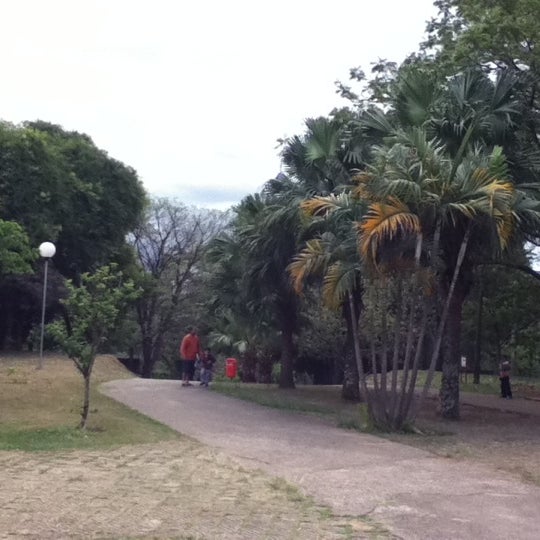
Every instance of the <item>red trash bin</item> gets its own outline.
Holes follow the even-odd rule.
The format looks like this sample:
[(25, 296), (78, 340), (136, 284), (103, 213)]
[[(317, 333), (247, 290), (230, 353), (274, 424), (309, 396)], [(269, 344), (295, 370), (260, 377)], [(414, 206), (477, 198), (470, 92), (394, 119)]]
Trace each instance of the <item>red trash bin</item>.
[(228, 378), (232, 379), (236, 377), (237, 373), (238, 361), (234, 358), (227, 358), (225, 362), (225, 373)]

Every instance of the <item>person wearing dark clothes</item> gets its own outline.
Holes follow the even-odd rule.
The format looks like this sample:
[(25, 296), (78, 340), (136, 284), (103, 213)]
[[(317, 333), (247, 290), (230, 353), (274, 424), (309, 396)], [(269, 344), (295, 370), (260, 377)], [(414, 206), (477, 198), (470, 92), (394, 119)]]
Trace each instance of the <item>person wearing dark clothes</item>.
[(501, 393), (501, 397), (507, 399), (512, 399), (512, 394), (510, 382), (510, 362), (506, 361), (501, 364), (500, 369), (500, 377)]
[(213, 368), (216, 360), (208, 347), (204, 351), (201, 357), (201, 366), (200, 381), (200, 385), (208, 387), (210, 382), (212, 381), (213, 372)]

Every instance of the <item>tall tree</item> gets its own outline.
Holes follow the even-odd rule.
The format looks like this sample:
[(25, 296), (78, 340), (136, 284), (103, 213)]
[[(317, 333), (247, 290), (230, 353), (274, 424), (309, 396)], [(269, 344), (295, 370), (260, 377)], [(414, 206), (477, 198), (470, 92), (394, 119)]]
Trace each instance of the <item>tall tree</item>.
[(523, 113), (521, 120), (518, 124), (514, 139), (504, 146), (511, 163), (511, 168), (517, 170), (516, 179), (521, 182), (530, 180), (531, 172), (537, 181), (540, 170), (540, 139), (538, 135), (540, 120), (540, 52), (537, 45), (540, 40), (540, 32), (536, 20), (540, 5), (539, 0), (438, 0), (435, 4), (439, 9), (439, 14), (428, 23), (426, 40), (422, 46), (422, 57), (443, 75), (451, 75), (464, 68), (471, 67), (496, 74), (507, 73), (516, 81), (515, 88), (516, 98)]
[[(145, 193), (134, 170), (108, 156), (104, 151), (97, 148), (88, 136), (74, 132), (68, 132), (57, 126), (39, 121), (16, 126), (5, 122), (0, 122), (0, 219), (18, 223), (28, 236), (29, 244), (35, 246), (46, 240), (54, 242), (58, 248), (54, 260), (54, 270), (77, 281), (80, 274), (100, 265), (115, 262), (125, 265), (132, 259), (132, 253), (126, 243), (125, 236), (137, 222), (145, 203)], [(26, 341), (30, 327), (27, 323), (39, 319), (33, 311), (38, 312), (40, 303), (35, 302), (35, 286), (33, 279), (17, 279), (17, 288), (0, 283), (0, 334), (19, 346)], [(16, 328), (18, 335), (7, 335)], [(17, 309), (20, 304), (26, 305), (24, 310)], [(4, 321), (13, 321), (8, 326)], [(49, 297), (57, 303), (59, 299)]]
[[(301, 291), (304, 279), (315, 274), (331, 276), (341, 284), (347, 283), (355, 299), (357, 315), (360, 307), (360, 292), (358, 267), (352, 272), (345, 259), (349, 256), (338, 245), (342, 241), (346, 243), (351, 231), (343, 227), (343, 216), (336, 212), (330, 220), (324, 219), (326, 212), (324, 205), (318, 206), (316, 197), (323, 197), (341, 193), (349, 185), (352, 171), (364, 167), (369, 156), (371, 143), (355, 122), (356, 116), (347, 109), (335, 111), (331, 118), (307, 119), (305, 134), (286, 140), (282, 152), (283, 162), (289, 175), (294, 179), (302, 199), (309, 200), (300, 204), (306, 213), (319, 218), (312, 222), (303, 235), (308, 239), (307, 244), (290, 268), (297, 292)], [(343, 291), (338, 285), (339, 294), (333, 298), (325, 294), (326, 304), (341, 310), (348, 329), (344, 353), (342, 396), (346, 399), (359, 400), (358, 373), (352, 349), (352, 329), (353, 319), (346, 296), (340, 295)], [(340, 277), (336, 257), (342, 257), (344, 274)], [(322, 252), (333, 249), (333, 255)], [(320, 240), (326, 234), (326, 241)]]
[(299, 310), (298, 299), (294, 291), (286, 269), (297, 249), (301, 225), (297, 199), (291, 195), (295, 188), (289, 181), (277, 180), (268, 183), (262, 197), (249, 196), (243, 200), (238, 210), (240, 219), (238, 232), (240, 240), (245, 246), (248, 264), (247, 271), (247, 284), (250, 297), (258, 304), (265, 307), (270, 317), (270, 325), (279, 331), (281, 343), (280, 374), (279, 384), (281, 388), (294, 388), (295, 335), (299, 332)]
[[(504, 141), (515, 129), (519, 108), (514, 96), (514, 83), (504, 73), (494, 81), (481, 72), (468, 70), (453, 77), (444, 84), (433, 84), (428, 71), (424, 78), (424, 68), (415, 67), (404, 71), (395, 84), (393, 106), (387, 111), (376, 109), (367, 112), (362, 119), (367, 129), (376, 130), (395, 140), (406, 140), (415, 134), (425, 133), (437, 138), (441, 147), (435, 155), (443, 153), (452, 163), (452, 169), (447, 172), (451, 187), (467, 169), (465, 162), (474, 158), (483, 146), (491, 147), (499, 141)], [(443, 374), (441, 394), (443, 416), (454, 418), (459, 417), (459, 379), (458, 370), (460, 358), (459, 332), (463, 303), (469, 291), (471, 283), (470, 275), (475, 258), (470, 250), (466, 257), (452, 296), (448, 324), (448, 335), (452, 336), (444, 349)], [(457, 235), (441, 228), (440, 245), (440, 255), (447, 271), (441, 273), (440, 290), (443, 298), (447, 296), (453, 279), (453, 272), (460, 252), (462, 231), (453, 228)], [(529, 230), (529, 234), (535, 235), (537, 203), (522, 191), (518, 197), (522, 209), (529, 208), (528, 217), (519, 221), (520, 228)], [(394, 188), (398, 199), (412, 185), (405, 180), (415, 171), (402, 170), (395, 174)], [(424, 135), (413, 143), (420, 155), (428, 140)], [(427, 206), (432, 213), (436, 203), (440, 203), (443, 192)], [(504, 179), (509, 175), (505, 164)], [(522, 241), (516, 235), (516, 241)], [(483, 254), (489, 258), (492, 254)]]
[[(358, 325), (362, 301), (361, 266), (357, 251), (357, 244), (354, 223), (362, 218), (366, 208), (364, 201), (355, 201), (345, 193), (336, 196), (316, 197), (303, 202), (300, 207), (309, 215), (314, 216), (314, 224), (323, 231), (317, 236), (306, 241), (305, 245), (288, 268), (293, 280), (296, 292), (301, 293), (305, 283), (311, 276), (318, 275), (323, 277), (322, 295), (325, 305), (331, 308), (340, 310), (345, 321), (347, 330), (344, 351), (344, 377), (342, 391), (342, 398), (350, 400), (360, 400), (358, 371), (354, 353), (353, 328)], [(350, 296), (353, 300), (352, 306), (349, 300)]]
[(223, 353), (238, 355), (240, 362), (239, 370), (244, 382), (270, 382), (272, 366), (275, 357), (279, 358), (280, 347), (278, 329), (271, 323), (273, 319), (269, 307), (259, 295), (255, 296), (251, 294), (248, 253), (237, 229), (242, 213), (237, 215), (233, 229), (213, 240), (210, 245), (207, 260), (209, 264), (207, 271), (209, 275), (207, 283), (209, 292), (206, 305), (209, 313), (209, 323), (211, 331), (207, 339)]
[(151, 204), (142, 223), (134, 230), (131, 239), (136, 252), (141, 272), (138, 276), (144, 292), (136, 304), (137, 320), (141, 336), (142, 363), (141, 374), (145, 377), (151, 377), (154, 366), (161, 358), (165, 341), (170, 334), (177, 335), (179, 330), (179, 316), (186, 308), (193, 297), (195, 284), (206, 249), (210, 241), (225, 227), (227, 218), (221, 212), (200, 210), (188, 207), (178, 202), (165, 199), (154, 199)]
[(0, 217), (18, 222), (25, 228), (32, 243), (36, 245), (47, 239), (56, 243), (55, 265), (64, 276), (76, 278), (77, 274), (122, 257), (126, 234), (137, 224), (145, 203), (145, 192), (134, 170), (109, 156), (105, 151), (98, 149), (87, 135), (64, 131), (61, 127), (43, 122), (29, 122), (20, 127), (4, 123), (0, 124), (0, 198), (2, 202)]

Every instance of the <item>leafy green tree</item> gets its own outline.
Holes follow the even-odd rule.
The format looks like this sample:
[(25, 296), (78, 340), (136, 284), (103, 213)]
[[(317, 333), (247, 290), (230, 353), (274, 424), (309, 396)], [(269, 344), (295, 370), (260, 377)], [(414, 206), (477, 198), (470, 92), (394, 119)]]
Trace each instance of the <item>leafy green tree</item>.
[(57, 126), (43, 122), (29, 122), (19, 126), (0, 122), (0, 218), (17, 222), (26, 229), (31, 243), (37, 245), (45, 240), (53, 241), (57, 248), (55, 264), (64, 276), (76, 278), (78, 274), (100, 265), (122, 258), (126, 235), (138, 222), (146, 201), (144, 189), (134, 170), (108, 156), (106, 152), (97, 148), (88, 136), (74, 132), (68, 132)]
[(81, 284), (78, 288), (69, 280), (67, 284), (69, 295), (63, 302), (66, 308), (67, 320), (57, 321), (47, 326), (47, 330), (54, 338), (67, 355), (71, 358), (84, 379), (84, 395), (79, 428), (84, 429), (87, 423), (90, 400), (90, 385), (92, 372), (96, 356), (118, 324), (118, 320), (127, 304), (135, 300), (139, 294), (131, 280), (125, 280), (114, 264), (100, 268), (92, 274), (84, 273), (81, 277)]
[(28, 303), (28, 294), (22, 293), (20, 285), (24, 284), (22, 289), (34, 291), (35, 287), (28, 286), (29, 282), (33, 280), (32, 271), (32, 264), (37, 256), (37, 252), (30, 247), (28, 237), (23, 228), (16, 222), (0, 220), (0, 349), (4, 347), (8, 339), (11, 346), (18, 346), (27, 337), (33, 322), (30, 317), (21, 314), (29, 308), (35, 312), (35, 306), (39, 304), (39, 294)]
[[(476, 268), (476, 273), (481, 275), (464, 308), (464, 318), (463, 322), (464, 338), (463, 349), (469, 358), (478, 361), (478, 372), (482, 369), (496, 372), (504, 357), (511, 357), (513, 373), (527, 375), (534, 375), (540, 366), (538, 360), (538, 322), (540, 314), (540, 282), (537, 278), (514, 269), (509, 264), (504, 266), (496, 265), (483, 265)], [(481, 306), (481, 318), (477, 316)]]
[[(306, 288), (303, 293), (301, 306), (302, 330), (298, 342), (298, 354), (295, 371), (299, 374), (305, 373), (314, 384), (340, 384), (347, 375), (345, 372), (347, 368), (346, 360), (352, 350), (347, 342), (347, 329), (343, 323), (343, 317), (340, 312), (326, 307), (321, 300), (320, 293), (317, 286)], [(358, 398), (343, 395), (344, 384), (342, 390), (342, 397), (349, 400)]]
[(537, 180), (540, 172), (540, 140), (538, 136), (540, 121), (540, 52), (537, 46), (540, 39), (540, 32), (536, 20), (540, 4), (539, 0), (438, 0), (435, 4), (439, 9), (439, 14), (427, 25), (427, 38), (421, 49), (422, 57), (444, 77), (470, 67), (498, 75), (504, 73), (515, 81), (515, 94), (522, 116), (517, 124), (514, 136), (503, 145), (505, 151), (518, 182)]
[(134, 230), (130, 238), (136, 253), (139, 271), (137, 281), (143, 291), (136, 303), (136, 318), (139, 329), (142, 354), (142, 377), (152, 377), (153, 367), (160, 361), (169, 341), (175, 341), (174, 349), (178, 350), (178, 344), (180, 328), (201, 322), (185, 320), (193, 311), (192, 307), (197, 289), (201, 287), (201, 278), (206, 250), (211, 240), (225, 228), (229, 218), (223, 212), (190, 208), (176, 201), (165, 199), (154, 199), (147, 209), (144, 219)]
[(475, 63), (494, 69), (510, 69), (522, 71), (529, 70), (538, 71), (540, 54), (535, 45), (540, 40), (540, 31), (535, 23), (540, 4), (537, 0), (437, 0), (434, 4), (439, 10), (438, 15), (429, 22), (427, 28), (427, 38), (421, 49), (432, 54), (440, 61), (448, 65), (450, 69), (455, 70), (455, 64), (469, 66)]
[(31, 272), (31, 264), (36, 258), (36, 252), (30, 248), (28, 237), (23, 228), (18, 224), (14, 222), (6, 221), (0, 219), (0, 276), (4, 276), (8, 274), (18, 274)]
[[(132, 252), (126, 243), (126, 235), (138, 222), (146, 201), (145, 192), (134, 170), (108, 156), (106, 152), (97, 148), (87, 135), (65, 131), (61, 127), (39, 121), (17, 125), (0, 121), (0, 219), (18, 223), (27, 232), (29, 245), (36, 246), (46, 240), (56, 243), (57, 252), (54, 258), (54, 268), (64, 276), (78, 281), (79, 275), (101, 265), (114, 262), (126, 267), (132, 259)], [(0, 323), (0, 335), (12, 328), (25, 328), (28, 334), (27, 320), (37, 320), (33, 313), (25, 310), (24, 314), (19, 310), (13, 311), (14, 302), (7, 284), (0, 283), (0, 305), (3, 311), (0, 319), (14, 321), (9, 327)], [(32, 306), (34, 284), (30, 281), (18, 280), (19, 293), (27, 299), (27, 306)], [(26, 335), (9, 341), (23, 343), (26, 339)], [(34, 303), (37, 312), (39, 303)]]

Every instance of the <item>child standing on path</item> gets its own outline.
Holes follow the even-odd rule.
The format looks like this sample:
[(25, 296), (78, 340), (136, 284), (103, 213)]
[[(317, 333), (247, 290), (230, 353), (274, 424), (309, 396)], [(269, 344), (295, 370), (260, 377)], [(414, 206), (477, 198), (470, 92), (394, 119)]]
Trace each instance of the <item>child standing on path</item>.
[(210, 348), (206, 348), (203, 353), (201, 358), (201, 362), (200, 385), (208, 387), (210, 382), (212, 381), (213, 369), (216, 360), (211, 352)]

